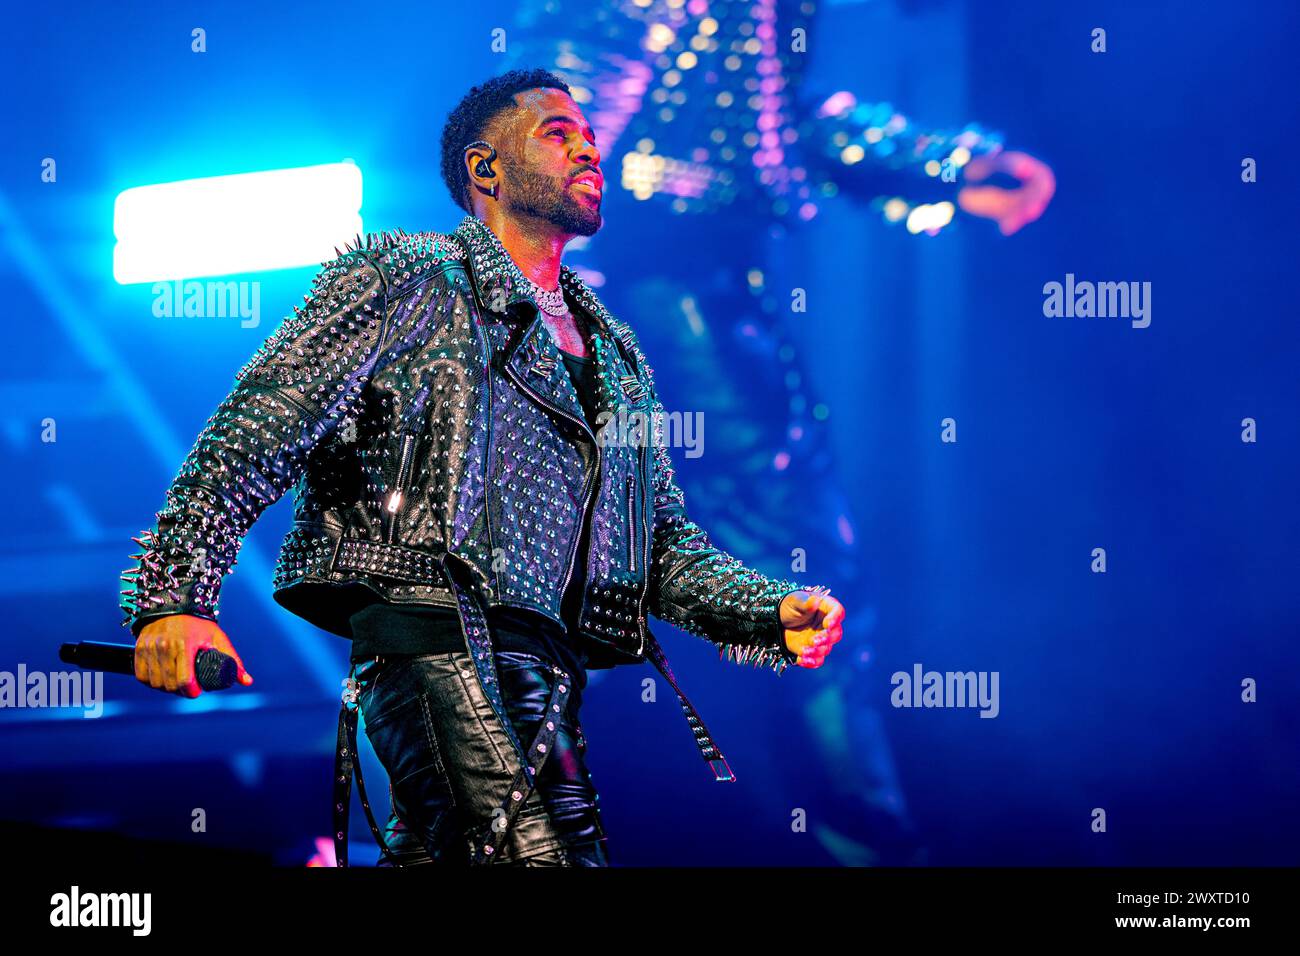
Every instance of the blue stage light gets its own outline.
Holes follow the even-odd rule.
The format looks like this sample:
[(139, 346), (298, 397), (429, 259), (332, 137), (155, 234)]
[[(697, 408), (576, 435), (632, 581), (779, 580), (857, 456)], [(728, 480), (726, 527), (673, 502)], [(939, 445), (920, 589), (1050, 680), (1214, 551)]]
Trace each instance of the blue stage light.
[(204, 178), (130, 188), (117, 195), (114, 212), (114, 277), (122, 284), (236, 274), (313, 265), (335, 257), (334, 248), (361, 232), (362, 173), (356, 164), (346, 162)]

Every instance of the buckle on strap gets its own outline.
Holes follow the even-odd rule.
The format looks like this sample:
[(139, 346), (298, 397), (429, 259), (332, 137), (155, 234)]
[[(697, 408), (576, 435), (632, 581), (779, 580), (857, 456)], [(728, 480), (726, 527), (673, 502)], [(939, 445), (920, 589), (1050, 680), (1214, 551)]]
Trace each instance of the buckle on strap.
[(358, 708), (359, 688), (359, 683), (352, 674), (341, 682), (344, 688), (341, 699), (344, 709), (355, 712)]

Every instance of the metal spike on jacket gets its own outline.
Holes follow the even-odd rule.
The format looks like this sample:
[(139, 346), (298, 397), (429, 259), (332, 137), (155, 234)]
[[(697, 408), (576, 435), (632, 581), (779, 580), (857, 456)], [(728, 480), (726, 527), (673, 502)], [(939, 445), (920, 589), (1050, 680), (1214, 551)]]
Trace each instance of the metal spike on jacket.
[(142, 547), (125, 575), (122, 608), (133, 634), (156, 617), (183, 612), (216, 621), (222, 578), (233, 570), (243, 537), (265, 509), (294, 487), (294, 522), (281, 547), (273, 584), (277, 603), (327, 631), (350, 638), (350, 615), (377, 597), (396, 604), (458, 606), (441, 562), (451, 556), (465, 565), (482, 602), (535, 610), (561, 623), (561, 598), (575, 562), (581, 518), (591, 508), (590, 542), (579, 624), (594, 667), (645, 660), (647, 613), (714, 643), (724, 658), (783, 670), (796, 659), (785, 647), (777, 606), (799, 584), (765, 577), (716, 547), (689, 516), (664, 443), (611, 440), (621, 407), (653, 417), (665, 413), (634, 330), (610, 315), (590, 288), (566, 265), (560, 280), (570, 307), (589, 318), (591, 354), (597, 363), (598, 429), (590, 430), (569, 374), (516, 265), (488, 226), (471, 214), (451, 233), (397, 231), (359, 238), (318, 273), (311, 293), (245, 364), (180, 467), (153, 525), (134, 540)]

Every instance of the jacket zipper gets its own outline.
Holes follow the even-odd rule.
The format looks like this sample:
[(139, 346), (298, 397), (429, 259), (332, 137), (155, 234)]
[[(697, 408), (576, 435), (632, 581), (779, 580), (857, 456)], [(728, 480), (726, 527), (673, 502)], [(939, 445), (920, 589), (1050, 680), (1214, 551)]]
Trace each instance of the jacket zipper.
[(627, 492), (627, 524), (628, 534), (627, 555), (629, 563), (629, 570), (635, 572), (637, 566), (635, 552), (636, 536), (634, 526), (636, 521), (634, 499), (634, 477), (629, 475), (626, 482)]
[[(653, 546), (650, 540), (651, 530), (648, 526), (650, 508), (643, 508), (642, 520), (639, 525), (641, 529), (642, 583), (635, 610), (640, 643), (637, 652), (638, 656), (643, 655), (647, 633), (647, 623), (644, 611), (645, 596), (648, 591), (650, 569), (646, 553)], [(643, 442), (638, 451), (638, 475), (643, 481), (643, 487), (653, 487), (653, 481), (646, 474), (646, 446)], [(620, 353), (639, 379), (640, 368), (635, 355), (623, 348), (619, 348)], [(636, 565), (631, 562), (633, 571)], [(628, 499), (631, 500), (631, 488)], [(616, 342), (621, 342), (615, 337)]]
[(397, 472), (393, 488), (388, 493), (383, 508), (383, 531), (385, 543), (392, 544), (395, 534), (398, 514), (403, 506), (405, 494), (410, 481), (410, 473), (413, 469), (413, 451), (421, 421), (421, 414), (430, 392), (430, 387), (426, 384), (416, 394), (406, 414), (400, 431), (401, 445)]
[[(492, 362), (494, 354), (494, 341), (488, 334), (480, 315), (475, 316), (476, 329), (482, 334), (482, 345), (486, 368), (485, 380), (487, 419), (487, 433), (482, 478), (484, 488), (488, 487), (493, 461), (494, 410), (492, 388)], [(493, 541), (490, 505), (485, 501), (483, 510), (487, 537), (488, 553), (490, 560), (489, 566), (495, 591), (500, 594), (500, 585), (496, 570), (496, 553)]]
[[(644, 651), (647, 627), (644, 609), (645, 595), (648, 590), (650, 569), (648, 563), (643, 560), (642, 584), (635, 611), (637, 616), (638, 634), (640, 642), (637, 653), (641, 655)], [(637, 527), (641, 530), (641, 553), (644, 558), (650, 532), (646, 527), (647, 521), (647, 509), (643, 508), (641, 521)], [(638, 475), (644, 477), (646, 453), (646, 446), (643, 444), (638, 451)]]
[[(507, 376), (541, 405), (552, 410), (561, 417), (580, 426), (591, 438), (596, 451), (596, 465), (593, 473), (600, 474), (600, 451), (594, 435), (587, 424), (542, 397), (517, 375), (507, 361), (502, 363)], [(583, 506), (580, 515), (579, 532), (574, 538), (567, 563), (564, 582), (560, 590), (561, 599), (566, 594), (572, 574), (582, 527), (585, 522), (590, 502), (590, 496), (595, 484), (591, 475), (587, 473), (584, 477)], [(579, 605), (579, 620), (585, 608), (586, 595), (584, 586)]]
[(391, 544), (395, 535), (396, 517), (403, 503), (408, 478), (407, 473), (411, 460), (411, 452), (416, 435), (406, 432), (403, 436), (397, 476), (394, 486), (387, 496), (383, 510), (385, 542)]

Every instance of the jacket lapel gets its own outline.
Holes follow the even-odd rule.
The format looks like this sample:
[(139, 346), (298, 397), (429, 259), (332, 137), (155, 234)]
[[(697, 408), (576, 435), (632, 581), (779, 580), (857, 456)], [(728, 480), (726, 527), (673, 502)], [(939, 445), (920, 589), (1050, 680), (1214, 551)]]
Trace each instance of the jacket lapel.
[[(547, 328), (525, 278), (496, 235), (477, 216), (467, 215), (455, 231), (468, 250), (468, 270), (472, 288), (485, 320), (496, 319), (511, 326), (527, 323), (522, 334), (511, 338), (500, 361), (545, 401), (582, 421), (586, 417), (558, 345)], [(608, 420), (622, 403), (639, 404), (644, 392), (628, 364), (611, 329), (612, 317), (577, 273), (564, 264), (560, 270), (560, 284), (571, 310), (588, 318), (588, 352), (596, 362), (597, 421)]]
[(505, 360), (516, 377), (524, 382), (545, 400), (580, 421), (585, 421), (585, 415), (575, 387), (558, 345), (534, 305), (532, 309), (532, 320), (518, 343)]
[(641, 356), (633, 346), (630, 327), (614, 318), (578, 274), (566, 265), (561, 265), (560, 280), (571, 307), (581, 311), (589, 317), (593, 329), (599, 332), (595, 346), (599, 351), (602, 386), (601, 406), (603, 410), (614, 411), (624, 402), (637, 407), (642, 406), (648, 394), (640, 379)]

